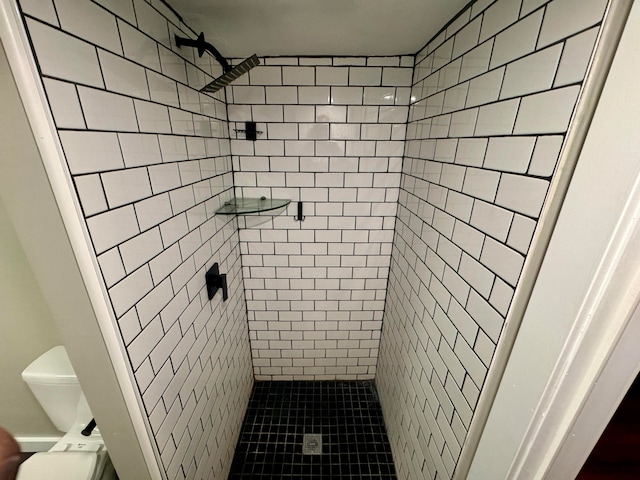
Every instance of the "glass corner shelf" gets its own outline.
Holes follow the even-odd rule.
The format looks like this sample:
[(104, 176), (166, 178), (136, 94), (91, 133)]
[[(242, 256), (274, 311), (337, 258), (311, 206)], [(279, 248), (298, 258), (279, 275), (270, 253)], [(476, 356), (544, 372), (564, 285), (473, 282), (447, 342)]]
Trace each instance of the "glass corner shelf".
[(221, 208), (216, 211), (216, 214), (231, 215), (238, 215), (255, 214), (279, 209), (287, 206), (291, 200), (287, 199), (274, 199), (263, 197), (258, 198), (234, 198), (224, 204)]

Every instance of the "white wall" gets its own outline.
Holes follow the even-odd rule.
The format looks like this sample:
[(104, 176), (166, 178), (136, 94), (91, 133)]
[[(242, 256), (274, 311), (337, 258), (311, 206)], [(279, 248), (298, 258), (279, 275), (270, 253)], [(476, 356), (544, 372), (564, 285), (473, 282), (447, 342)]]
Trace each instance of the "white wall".
[[(50, 421), (21, 377), (21, 373), (28, 364), (51, 347), (60, 344), (59, 336), (54, 324), (51, 312), (43, 297), (33, 272), (3, 203), (0, 198), (0, 306), (0, 363), (3, 367), (0, 373), (0, 383), (3, 387), (0, 392), (0, 424), (15, 436), (29, 436), (34, 437), (57, 436), (62, 435)], [(4, 123), (0, 128), (10, 128)]]
[(389, 289), (377, 380), (399, 478), (450, 478), (454, 472), (510, 306), (550, 184), (606, 6), (606, 0), (579, 2), (572, 0), (535, 1), (503, 0), (474, 2), (417, 55)]
[[(240, 235), (254, 369), (257, 379), (369, 379), (375, 376), (399, 189), (401, 161), (405, 136), (413, 58), (398, 57), (268, 58), (232, 86), (229, 108), (235, 169), (234, 180), (238, 196), (287, 198), (293, 200), (287, 212), (261, 225), (242, 229)], [(245, 129), (243, 121), (256, 121), (261, 134), (254, 143), (234, 134), (233, 129)], [(303, 201), (305, 221), (296, 222), (297, 201)]]

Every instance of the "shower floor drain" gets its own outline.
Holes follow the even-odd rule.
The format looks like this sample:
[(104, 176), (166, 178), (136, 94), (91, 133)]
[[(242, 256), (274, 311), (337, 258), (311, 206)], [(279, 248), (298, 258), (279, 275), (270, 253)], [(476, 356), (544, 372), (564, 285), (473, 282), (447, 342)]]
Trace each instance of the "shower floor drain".
[(303, 439), (303, 455), (322, 455), (322, 434), (304, 434)]

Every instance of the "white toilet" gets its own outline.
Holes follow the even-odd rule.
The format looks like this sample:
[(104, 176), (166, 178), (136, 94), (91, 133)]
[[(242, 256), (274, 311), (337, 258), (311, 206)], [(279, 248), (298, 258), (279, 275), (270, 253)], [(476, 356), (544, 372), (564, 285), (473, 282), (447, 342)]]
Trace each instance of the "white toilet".
[(26, 382), (49, 417), (57, 428), (66, 434), (47, 452), (37, 453), (28, 458), (20, 467), (16, 480), (111, 480), (117, 478), (99, 431), (95, 427), (89, 436), (85, 436), (80, 433), (91, 421), (93, 417), (79, 384), (75, 373), (63, 346), (57, 346), (41, 355), (23, 371), (22, 378)]

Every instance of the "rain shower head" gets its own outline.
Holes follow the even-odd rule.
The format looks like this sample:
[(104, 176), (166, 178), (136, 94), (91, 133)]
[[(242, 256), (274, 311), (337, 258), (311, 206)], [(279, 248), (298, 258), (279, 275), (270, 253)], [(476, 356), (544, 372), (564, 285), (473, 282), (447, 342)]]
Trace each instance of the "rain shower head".
[(201, 92), (214, 93), (226, 86), (236, 79), (256, 66), (260, 64), (258, 57), (254, 54), (233, 68), (214, 46), (204, 40), (204, 34), (201, 32), (196, 40), (175, 36), (176, 46), (180, 47), (185, 46), (197, 47), (200, 58), (205, 51), (209, 51), (223, 67), (223, 74), (208, 84), (200, 90)]
[(231, 68), (223, 73), (223, 74), (200, 90), (202, 92), (214, 93), (224, 87), (228, 85), (233, 81), (253, 68), (260, 64), (259, 60), (256, 53), (236, 66)]

